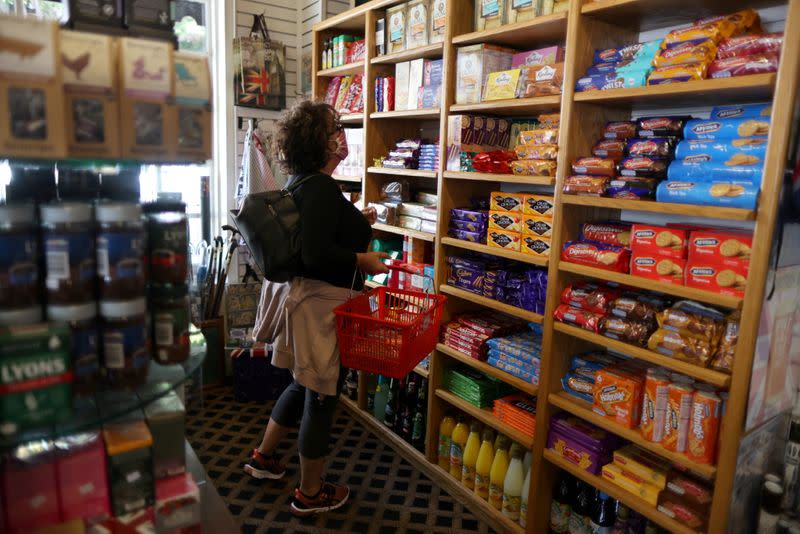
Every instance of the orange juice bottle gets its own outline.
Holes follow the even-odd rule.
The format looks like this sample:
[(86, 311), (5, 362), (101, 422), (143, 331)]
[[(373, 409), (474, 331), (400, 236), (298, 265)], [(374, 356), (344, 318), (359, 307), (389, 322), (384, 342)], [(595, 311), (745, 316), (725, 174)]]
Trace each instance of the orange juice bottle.
[(450, 474), (458, 480), (462, 479), (463, 455), (464, 450), (469, 434), (469, 428), (461, 416), (458, 422), (453, 430), (451, 438), (450, 455)]
[(473, 422), (470, 427), (470, 431), (465, 448), (464, 448), (462, 468), (462, 484), (470, 490), (474, 490), (476, 465), (481, 444), (480, 437), (480, 426), (477, 422)]
[(489, 495), (490, 473), (494, 457), (493, 441), (493, 433), (489, 428), (483, 431), (483, 441), (480, 447), (475, 470), (475, 485), (474, 490), (477, 495), (484, 500), (488, 500)]
[(490, 471), (489, 503), (497, 510), (502, 510), (502, 504), (505, 479), (509, 464), (508, 448), (509, 440), (506, 436), (501, 436), (498, 448), (495, 454)]
[(440, 426), (438, 451), (438, 463), (440, 467), (448, 471), (450, 467), (450, 443), (452, 432), (456, 424), (452, 416), (448, 415), (442, 419)]

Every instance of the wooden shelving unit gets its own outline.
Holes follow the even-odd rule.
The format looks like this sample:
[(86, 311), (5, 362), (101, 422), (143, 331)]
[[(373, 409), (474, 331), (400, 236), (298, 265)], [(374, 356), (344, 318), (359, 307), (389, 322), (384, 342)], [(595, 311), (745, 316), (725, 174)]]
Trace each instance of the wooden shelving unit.
[(362, 74), (364, 70), (364, 61), (358, 61), (356, 62), (350, 63), (335, 67), (318, 71), (316, 76), (323, 77), (330, 77), (359, 74)]
[[(357, 403), (342, 401), (350, 409), (374, 422), (372, 428), (449, 491), (457, 493), (464, 503), (491, 520), (499, 529), (515, 532), (524, 531), (459, 484), (436, 465), (436, 435), (443, 412), (456, 409), (509, 436), (533, 450), (527, 533), (547, 531), (552, 490), (558, 472), (563, 469), (624, 503), (671, 532), (688, 533), (688, 529), (638, 498), (599, 476), (588, 474), (545, 448), (549, 419), (564, 410), (625, 438), (662, 457), (714, 479), (714, 495), (707, 532), (725, 533), (730, 511), (738, 451), (743, 432), (755, 346), (770, 265), (769, 259), (800, 79), (800, 39), (785, 39), (779, 73), (634, 88), (575, 93), (575, 83), (592, 63), (593, 50), (639, 42), (640, 32), (665, 29), (705, 16), (729, 13), (745, 8), (786, 7), (784, 34), (790, 36), (800, 33), (800, 0), (571, 0), (568, 11), (484, 31), (473, 31), (474, 0), (449, 0), (445, 42), (379, 57), (375, 57), (375, 23), (396, 0), (374, 0), (315, 26), (312, 57), (314, 96), (322, 97), (330, 76), (343, 73), (343, 68), (318, 71), (321, 41), (341, 30), (365, 36), (368, 55), (362, 64), (344, 67), (365, 75), (365, 113), (342, 117), (347, 123), (365, 126), (365, 173), (362, 192), (365, 202), (378, 200), (381, 185), (394, 177), (405, 177), (420, 187), (436, 187), (439, 198), (438, 232), (434, 235), (378, 224), (375, 231), (411, 237), (412, 249), (431, 242), (435, 245), (436, 287), (449, 297), (442, 320), (469, 310), (499, 310), (542, 325), (543, 331), (539, 385), (530, 384), (441, 344), (431, 356), (429, 371), (428, 440), (424, 457), (384, 435), (389, 431), (364, 412), (366, 395)], [(772, 100), (773, 113), (758, 208), (754, 210), (565, 195), (560, 188), (575, 157), (588, 155), (605, 122), (658, 113), (680, 114), (682, 107), (695, 113), (699, 106)], [(601, 347), (687, 375), (731, 394), (721, 432), (718, 465), (700, 465), (642, 439), (636, 430), (624, 429), (592, 412), (590, 406), (563, 393), (560, 382), (574, 353)], [(559, 251), (565, 241), (577, 238), (581, 222), (617, 219), (683, 221), (754, 228), (750, 270), (743, 299), (560, 261)], [(577, 280), (608, 281), (742, 312), (743, 318), (732, 374), (726, 374), (555, 321), (551, 318), (565, 285)], [(439, 121), (440, 155), (447, 154), (448, 115), (463, 114), (510, 117), (527, 117), (560, 111), (558, 171), (554, 178), (446, 171), (446, 157), (442, 157), (437, 172), (371, 167), (399, 138), (418, 136), (423, 126)], [(567, 47), (562, 95), (455, 105), (456, 48), (477, 43), (492, 43), (527, 50), (559, 43)], [(541, 258), (448, 237), (449, 210), (500, 188), (521, 191), (528, 186), (537, 191), (554, 191), (555, 209), (551, 258)], [(446, 285), (445, 256), (475, 251), (548, 269), (547, 305), (542, 316)], [(478, 409), (443, 389), (444, 369), (455, 364), (466, 365), (537, 398), (537, 433), (530, 439), (496, 420), (488, 409)], [(375, 76), (393, 74), (394, 64), (415, 58), (443, 58), (441, 109), (376, 112), (374, 90)]]
[(362, 178), (357, 176), (350, 176), (334, 174), (332, 176), (335, 180), (343, 182), (347, 182), (360, 183), (362, 180)]
[(340, 115), (340, 120), (343, 124), (354, 125), (359, 125), (363, 123), (364, 119), (364, 113), (352, 113), (350, 114), (344, 114)]

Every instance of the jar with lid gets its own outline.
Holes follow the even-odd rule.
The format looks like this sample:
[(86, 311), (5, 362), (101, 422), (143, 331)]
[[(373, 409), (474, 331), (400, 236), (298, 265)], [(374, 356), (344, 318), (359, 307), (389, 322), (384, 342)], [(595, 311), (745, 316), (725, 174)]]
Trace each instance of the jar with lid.
[(104, 300), (128, 300), (145, 296), (145, 276), (144, 259), (145, 239), (141, 208), (138, 204), (118, 202), (101, 203), (96, 206), (97, 234), (97, 269), (99, 284), (99, 299)]
[(151, 322), (153, 330), (153, 340), (154, 352), (156, 361), (162, 364), (170, 364), (181, 363), (187, 360), (190, 354), (189, 325), (190, 317), (188, 289), (187, 285), (169, 286), (158, 286), (154, 285), (150, 287), (151, 300)]
[(29, 308), (37, 308), (41, 313), (40, 300), (38, 256), (38, 234), (35, 221), (35, 208), (33, 204), (22, 204), (18, 205), (0, 205), (0, 277), (0, 311), (8, 311)]
[(95, 299), (95, 244), (93, 230), (93, 209), (91, 204), (74, 202), (50, 204), (41, 206), (41, 222), (43, 229), (43, 238), (46, 272), (45, 286), (48, 304), (67, 305), (84, 303)]
[(74, 305), (50, 305), (47, 309), (48, 320), (64, 324), (70, 328), (71, 336), (70, 356), (72, 360), (74, 377), (73, 390), (78, 394), (88, 394), (94, 391), (99, 380), (100, 372), (100, 365), (98, 351), (98, 340), (97, 311), (95, 301), (82, 304)]
[(151, 284), (164, 284), (181, 285), (186, 283), (188, 272), (187, 256), (188, 244), (188, 220), (186, 214), (186, 205), (180, 202), (170, 202), (160, 201), (144, 205), (144, 210), (147, 216), (148, 240), (148, 263)]
[(144, 298), (125, 301), (100, 301), (100, 313), (102, 320), (102, 336), (103, 366), (107, 380), (111, 387), (117, 389), (133, 389), (144, 384), (148, 373), (150, 357), (148, 351), (146, 321), (146, 306)]

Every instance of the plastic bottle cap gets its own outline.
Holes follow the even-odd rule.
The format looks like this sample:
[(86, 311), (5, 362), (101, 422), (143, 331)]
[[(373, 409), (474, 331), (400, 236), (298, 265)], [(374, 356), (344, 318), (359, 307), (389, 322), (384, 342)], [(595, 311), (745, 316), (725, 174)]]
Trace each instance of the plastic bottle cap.
[(96, 218), (98, 222), (103, 223), (126, 222), (135, 222), (139, 220), (142, 214), (141, 206), (139, 204), (122, 202), (111, 202), (107, 203), (101, 203), (96, 206)]
[(40, 306), (33, 306), (33, 307), (15, 310), (4, 311), (0, 311), (0, 325), (4, 326), (21, 325), (32, 324), (41, 322), (42, 318), (42, 310)]
[(49, 320), (54, 321), (61, 322), (80, 321), (95, 318), (97, 315), (97, 310), (95, 302), (88, 302), (83, 304), (71, 305), (51, 305), (47, 307), (47, 315)]
[(33, 224), (35, 221), (35, 213), (33, 204), (7, 204), (5, 205), (0, 205), (0, 224)]
[(122, 319), (134, 316), (144, 315), (146, 308), (145, 298), (140, 298), (136, 299), (123, 301), (100, 301), (100, 314), (107, 319)]
[(92, 220), (92, 205), (88, 203), (70, 202), (54, 203), (41, 206), (41, 214), (42, 222), (47, 223), (77, 223), (88, 222)]

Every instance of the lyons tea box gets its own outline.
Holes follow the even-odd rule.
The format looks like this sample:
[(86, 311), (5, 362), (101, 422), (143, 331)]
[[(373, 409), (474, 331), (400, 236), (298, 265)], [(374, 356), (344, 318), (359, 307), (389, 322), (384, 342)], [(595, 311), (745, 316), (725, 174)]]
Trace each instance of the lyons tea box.
[(114, 38), (98, 34), (73, 31), (60, 31), (61, 53), (61, 67), (65, 96), (65, 122), (67, 133), (67, 150), (70, 157), (108, 159), (121, 156), (119, 117), (118, 78), (116, 43)]
[(62, 85), (57, 59), (61, 57), (57, 26), (55, 22), (7, 16), (0, 16), (0, 106), (0, 156), (43, 158), (60, 158), (66, 156), (66, 144), (63, 127), (63, 111), (64, 107)]
[(173, 95), (173, 53), (171, 43), (165, 42), (131, 38), (121, 38), (119, 44), (119, 63), (121, 84), (120, 97), (120, 115), (122, 150), (123, 158), (139, 160), (166, 161), (174, 153), (175, 121), (168, 120), (167, 102)]
[(55, 423), (69, 417), (72, 412), (72, 373), (69, 353), (70, 335), (66, 328), (42, 324), (28, 326), (0, 327), (0, 434), (12, 434), (28, 428)]
[(211, 85), (207, 56), (185, 52), (175, 52), (173, 56), (174, 62), (174, 82), (175, 94), (174, 105), (169, 106), (170, 121), (176, 125), (175, 158), (179, 161), (204, 161), (211, 158)]

